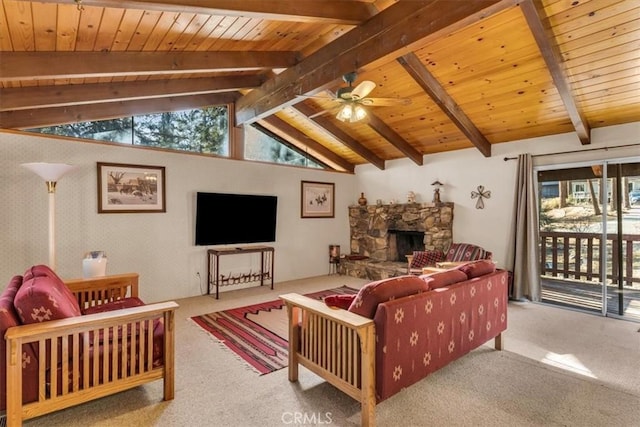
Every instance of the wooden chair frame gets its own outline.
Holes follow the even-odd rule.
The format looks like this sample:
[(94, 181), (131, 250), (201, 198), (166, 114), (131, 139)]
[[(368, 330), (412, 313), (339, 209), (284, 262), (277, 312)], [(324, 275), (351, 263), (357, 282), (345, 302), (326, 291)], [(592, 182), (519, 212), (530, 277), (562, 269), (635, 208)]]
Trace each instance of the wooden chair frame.
[[(7, 423), (9, 427), (22, 425), (22, 421), (138, 386), (147, 382), (159, 379), (164, 379), (164, 400), (174, 399), (174, 314), (179, 305), (174, 302), (166, 302), (14, 327), (7, 329), (5, 336), (7, 344)], [(82, 309), (127, 297), (138, 297), (138, 274), (132, 273), (98, 278), (72, 280), (65, 283), (77, 299)], [(38, 359), (38, 400), (22, 405), (22, 349), (24, 344), (32, 344), (43, 356), (50, 347), (50, 362), (44, 356)], [(153, 321), (160, 318), (164, 321), (163, 353), (164, 361), (162, 366), (153, 367)], [(69, 387), (58, 385), (57, 375), (51, 375), (47, 379), (47, 370), (53, 372), (62, 369), (61, 378), (73, 377), (73, 384)], [(102, 346), (109, 357), (91, 357), (90, 349)], [(136, 366), (130, 369), (122, 368), (122, 373), (114, 373), (109, 370), (110, 366)], [(63, 361), (70, 360), (58, 367), (58, 356)], [(111, 332), (114, 338), (101, 340), (100, 336), (107, 338)], [(97, 378), (100, 370), (105, 373), (102, 378)], [(127, 335), (127, 331), (142, 331)]]
[(292, 293), (280, 296), (287, 308), (289, 341), (289, 362), (288, 369), (289, 381), (298, 381), (298, 364), (302, 365), (362, 404), (361, 425), (365, 427), (375, 427), (375, 328), (373, 320), (345, 310), (338, 310), (327, 307), (325, 303), (299, 294)]

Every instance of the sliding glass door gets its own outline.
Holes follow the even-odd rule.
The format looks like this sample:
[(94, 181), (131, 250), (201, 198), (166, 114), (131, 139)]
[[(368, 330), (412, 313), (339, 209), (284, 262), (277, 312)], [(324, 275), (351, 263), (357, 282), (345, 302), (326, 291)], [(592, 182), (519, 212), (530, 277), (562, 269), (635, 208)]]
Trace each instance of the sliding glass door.
[(607, 315), (626, 317), (636, 320), (640, 320), (640, 163), (612, 163), (607, 165), (606, 171), (606, 181), (610, 190), (610, 202), (604, 207), (607, 208), (605, 228), (608, 236), (607, 253), (607, 265), (605, 295)]
[(543, 302), (640, 321), (640, 194), (640, 163), (609, 163), (605, 162), (558, 169), (538, 170), (540, 228), (540, 262), (542, 297)]

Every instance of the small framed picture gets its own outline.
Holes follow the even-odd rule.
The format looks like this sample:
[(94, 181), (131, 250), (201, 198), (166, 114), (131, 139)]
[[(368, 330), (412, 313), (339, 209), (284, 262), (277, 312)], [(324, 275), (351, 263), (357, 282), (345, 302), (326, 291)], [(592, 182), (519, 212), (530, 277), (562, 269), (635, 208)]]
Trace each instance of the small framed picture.
[(335, 206), (335, 183), (330, 183), (307, 181), (301, 181), (301, 218), (333, 218)]
[(98, 213), (149, 213), (166, 212), (165, 189), (165, 167), (97, 162), (98, 203)]

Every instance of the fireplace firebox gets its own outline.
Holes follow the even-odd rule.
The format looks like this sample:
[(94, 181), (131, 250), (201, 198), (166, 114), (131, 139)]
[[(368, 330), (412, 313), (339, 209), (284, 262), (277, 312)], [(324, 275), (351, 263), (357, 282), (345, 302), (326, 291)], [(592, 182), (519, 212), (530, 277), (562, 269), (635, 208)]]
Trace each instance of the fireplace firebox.
[(406, 255), (410, 255), (415, 251), (425, 250), (425, 242), (424, 244), (425, 233), (417, 231), (388, 230), (388, 237), (389, 241), (388, 248), (388, 255), (387, 259), (390, 261), (398, 261), (402, 262), (406, 260)]

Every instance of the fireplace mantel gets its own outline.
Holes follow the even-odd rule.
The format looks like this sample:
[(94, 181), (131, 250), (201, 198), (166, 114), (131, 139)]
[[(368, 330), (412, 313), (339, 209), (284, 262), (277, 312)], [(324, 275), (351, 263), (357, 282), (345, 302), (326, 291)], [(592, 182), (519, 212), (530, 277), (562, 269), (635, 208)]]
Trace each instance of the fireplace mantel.
[(350, 234), (351, 254), (367, 256), (376, 261), (393, 261), (393, 252), (389, 249), (395, 243), (390, 240), (390, 230), (424, 232), (424, 249), (439, 249), (444, 251), (450, 246), (452, 239), (453, 211), (454, 203), (408, 203), (406, 204), (397, 204), (354, 206), (349, 206)]

